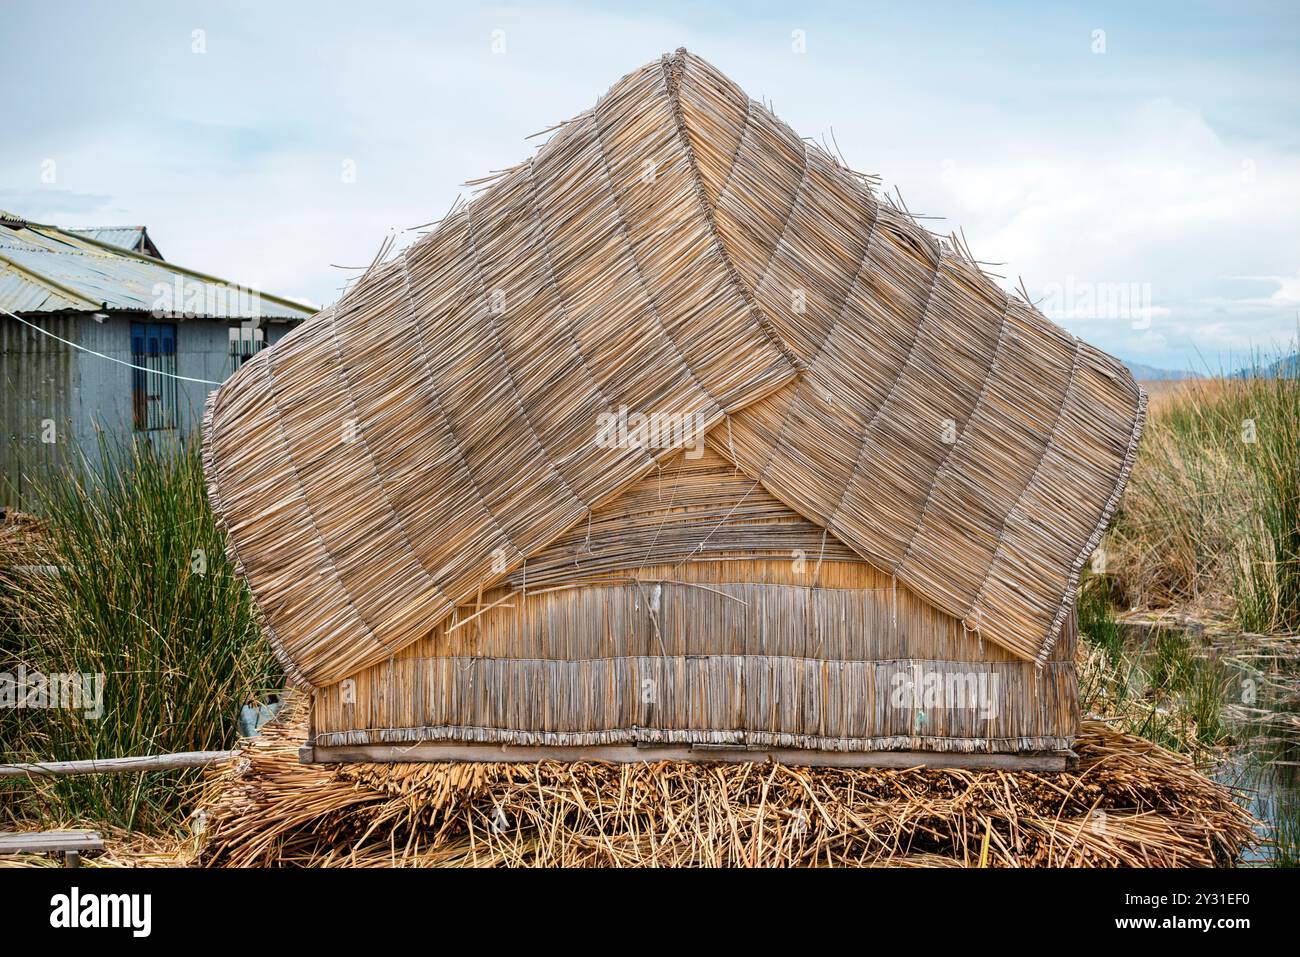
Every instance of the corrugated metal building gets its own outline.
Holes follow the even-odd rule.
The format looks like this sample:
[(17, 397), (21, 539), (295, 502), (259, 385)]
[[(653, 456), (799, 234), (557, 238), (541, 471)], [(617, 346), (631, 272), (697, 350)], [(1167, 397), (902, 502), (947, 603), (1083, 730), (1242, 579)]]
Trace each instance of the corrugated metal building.
[(152, 240), (146, 226), (130, 226), (126, 227), (97, 227), (69, 229), (68, 232), (160, 260), (164, 258)]
[(0, 378), (5, 394), (0, 410), (0, 504), (32, 508), (35, 487), (51, 468), (61, 467), (74, 452), (96, 455), (96, 428), (127, 438), (136, 433), (159, 439), (186, 435), (198, 425), (207, 392), (234, 371), (244, 360), (317, 311), (311, 306), (236, 285), (206, 274), (165, 262), (144, 227), (69, 230), (30, 222), (0, 210)]

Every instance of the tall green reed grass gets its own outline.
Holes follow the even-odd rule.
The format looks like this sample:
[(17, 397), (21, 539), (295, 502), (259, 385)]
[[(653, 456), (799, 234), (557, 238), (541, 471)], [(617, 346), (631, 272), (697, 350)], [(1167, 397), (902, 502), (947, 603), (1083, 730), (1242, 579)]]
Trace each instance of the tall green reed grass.
[(1197, 381), (1165, 398), (1154, 407), (1141, 452), (1111, 540), (1121, 560), (1120, 574), (1136, 602), (1158, 604), (1186, 602), (1231, 605), (1240, 628), (1249, 632), (1300, 630), (1300, 378), (1264, 374), (1259, 361), (1253, 372), (1244, 376)]
[(1088, 575), (1081, 584), (1078, 606), (1080, 633), (1084, 642), (1084, 654), (1080, 671), (1080, 698), (1083, 711), (1105, 715), (1118, 728), (1151, 740), (1167, 748), (1200, 758), (1228, 743), (1232, 735), (1224, 714), (1231, 675), (1194, 637), (1179, 629), (1155, 629), (1141, 639), (1128, 633), (1115, 617), (1109, 593), (1111, 583), (1103, 576)]
[[(49, 532), (48, 561), (62, 569), (57, 577), (26, 577), (8, 589), (4, 657), (43, 673), (102, 673), (105, 677), (103, 715), (97, 720), (67, 709), (25, 710), (3, 715), (0, 733), (2, 760), (62, 760), (229, 748), (238, 740), (238, 709), (281, 685), (280, 672), (256, 624), (248, 591), (224, 556), (223, 542), (207, 503), (198, 443), (151, 444), (142, 440), (118, 442), (100, 437), (97, 463), (63, 473), (40, 490), (41, 511)], [(162, 827), (176, 820), (199, 776), (194, 771), (138, 774), (80, 775), (27, 783), (21, 798), (27, 810), (51, 819), (92, 820), (124, 827)]]

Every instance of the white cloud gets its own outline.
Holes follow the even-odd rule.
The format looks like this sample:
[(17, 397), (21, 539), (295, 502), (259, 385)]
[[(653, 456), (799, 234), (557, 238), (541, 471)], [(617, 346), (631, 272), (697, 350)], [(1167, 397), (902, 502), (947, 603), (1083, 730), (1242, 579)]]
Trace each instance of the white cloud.
[[(937, 177), (930, 206), (945, 206), (981, 258), (1007, 264), (997, 271), (1023, 277), (1031, 294), (1053, 300), (1052, 290), (1072, 282), (1081, 287), (1142, 285), (1150, 290), (1150, 302), (1135, 312), (1111, 315), (1057, 296), (1048, 311), (1059, 322), (1113, 350), (1138, 349), (1137, 356), (1181, 363), (1203, 352), (1248, 352), (1250, 348), (1289, 340), (1295, 331), (1294, 306), (1300, 302), (1300, 275), (1281, 275), (1300, 264), (1300, 239), (1293, 214), (1300, 205), (1300, 158), (1257, 143), (1249, 151), (1219, 138), (1197, 112), (1162, 99), (1139, 104), (1115, 125), (1121, 134), (1090, 141), (1070, 138), (1049, 151), (1040, 139), (1030, 153), (1008, 148), (995, 157), (947, 164)], [(1268, 297), (1234, 298), (1228, 294), (1225, 274), (1235, 263), (1247, 267), (1251, 278), (1277, 283), (1276, 291)], [(1158, 336), (1135, 338), (1125, 326), (1135, 315), (1148, 316)], [(1213, 318), (1214, 311), (1226, 311), (1232, 318)]]
[(1276, 284), (1277, 288), (1268, 297), (1249, 297), (1236, 299), (1218, 300), (1224, 304), (1240, 307), (1254, 306), (1268, 308), (1282, 308), (1300, 305), (1300, 271), (1294, 276), (1234, 276), (1229, 279)]
[[(1052, 284), (1143, 285), (1150, 295), (1120, 315), (1062, 300), (1059, 321), (1103, 347), (1152, 364), (1183, 364), (1196, 354), (1290, 338), (1300, 291), (1300, 156), (1287, 133), (1288, 75), (1273, 62), (1206, 61), (1169, 46), (1160, 62), (1146, 58), (1133, 32), (1113, 24), (1106, 57), (1088, 57), (1088, 24), (1073, 23), (1068, 11), (1002, 18), (971, 13), (978, 36), (958, 9), (944, 23), (892, 13), (888, 34), (844, 12), (787, 24), (780, 14), (699, 12), (670, 7), (618, 13), (583, 7), (394, 8), (358, 19), (349, 5), (326, 7), (311, 17), (273, 7), (215, 9), (204, 16), (208, 53), (190, 53), (191, 12), (122, 6), (111, 30), (90, 17), (21, 26), (36, 42), (16, 46), (10, 68), (18, 75), (57, 55), (78, 62), (77, 71), (46, 72), (11, 104), (13, 136), (0, 157), (0, 207), (67, 225), (146, 223), (169, 259), (280, 294), (327, 302), (350, 275), (329, 265), (365, 266), (386, 235), (439, 218), (467, 180), (520, 161), (536, 146), (523, 137), (586, 109), (618, 76), (683, 43), (707, 56), (756, 97), (766, 95), (799, 133), (818, 138), (832, 129), (850, 164), (899, 185), (913, 211), (946, 216), (934, 229), (961, 228), (975, 253), (1038, 297)], [(1271, 104), (1279, 133), (1228, 131), (1205, 117), (1224, 103)], [(998, 44), (1021, 45), (1016, 31), (1029, 31), (1036, 46), (1008, 59)], [(807, 28), (808, 54), (790, 53), (790, 29)], [(41, 161), (58, 158), (58, 183), (40, 183)], [(1278, 286), (1245, 291), (1233, 277), (1266, 278)], [(508, 53), (491, 53), (492, 30), (505, 29)], [(356, 182), (340, 181), (343, 160), (356, 162)], [(1156, 89), (1178, 88), (1180, 100), (1145, 92)], [(1081, 59), (1060, 62), (1061, 50), (1078, 51)]]

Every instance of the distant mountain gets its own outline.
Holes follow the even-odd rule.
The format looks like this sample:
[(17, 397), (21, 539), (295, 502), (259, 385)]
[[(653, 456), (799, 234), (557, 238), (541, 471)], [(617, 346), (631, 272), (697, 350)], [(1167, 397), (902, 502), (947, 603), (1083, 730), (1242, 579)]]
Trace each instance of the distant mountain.
[(1246, 367), (1234, 374), (1243, 378), (1257, 375), (1264, 378), (1287, 377), (1297, 377), (1300, 373), (1300, 354), (1293, 353), (1289, 356), (1284, 356), (1266, 364), (1261, 364), (1256, 367)]
[(1271, 377), (1276, 376), (1283, 376), (1294, 377), (1300, 374), (1300, 354), (1294, 353), (1277, 360), (1267, 366), (1264, 374)]
[(1126, 360), (1125, 364), (1136, 379), (1140, 381), (1179, 381), (1200, 377), (1197, 373), (1183, 370), (1172, 370), (1162, 369)]
[[(1300, 376), (1300, 354), (1294, 353), (1266, 363), (1261, 358), (1259, 367), (1248, 366), (1231, 373), (1222, 373), (1228, 377), (1248, 377), (1252, 375), (1267, 377), (1287, 376), (1292, 377)], [(1181, 381), (1203, 377), (1201, 373), (1182, 370), (1168, 370), (1126, 360), (1125, 364), (1137, 381)]]

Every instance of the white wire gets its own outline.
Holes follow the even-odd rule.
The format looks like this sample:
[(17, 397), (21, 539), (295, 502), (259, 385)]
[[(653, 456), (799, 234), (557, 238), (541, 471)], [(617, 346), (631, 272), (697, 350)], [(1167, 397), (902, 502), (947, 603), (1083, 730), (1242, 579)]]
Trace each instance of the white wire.
[(180, 380), (204, 384), (221, 385), (222, 382), (178, 375), (144, 367), (86, 348), (76, 343), (62, 338), (4, 309), (0, 311), (35, 330), (58, 341), (88, 354), (101, 358), (141, 371)]

